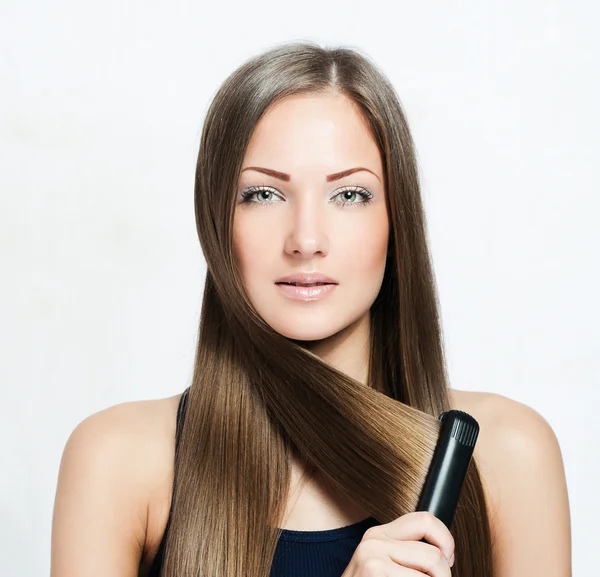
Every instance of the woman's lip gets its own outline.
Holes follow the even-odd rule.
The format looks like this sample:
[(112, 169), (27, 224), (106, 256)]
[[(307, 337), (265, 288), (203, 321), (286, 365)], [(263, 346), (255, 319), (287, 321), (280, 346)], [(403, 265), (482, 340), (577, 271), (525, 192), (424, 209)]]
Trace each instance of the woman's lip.
[(335, 280), (324, 274), (316, 272), (296, 273), (281, 277), (274, 283), (291, 283), (310, 284), (319, 283), (338, 284)]
[(338, 284), (336, 283), (325, 281), (317, 281), (309, 283), (293, 282), (284, 281), (280, 281), (275, 283), (276, 284), (284, 284), (296, 286), (313, 286), (331, 284)]
[(311, 301), (323, 299), (332, 292), (337, 285), (335, 284), (326, 284), (314, 286), (309, 286), (293, 285), (282, 283), (276, 283), (286, 297), (295, 300)]

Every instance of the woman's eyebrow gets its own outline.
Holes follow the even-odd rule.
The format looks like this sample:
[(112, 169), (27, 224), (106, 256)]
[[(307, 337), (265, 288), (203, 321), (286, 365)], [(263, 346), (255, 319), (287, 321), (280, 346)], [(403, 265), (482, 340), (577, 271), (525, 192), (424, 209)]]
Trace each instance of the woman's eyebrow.
[[(263, 173), (286, 182), (291, 181), (291, 175), (268, 168), (250, 166), (242, 169), (242, 172), (246, 170), (252, 170)], [(368, 171), (381, 181), (377, 175), (372, 171), (363, 167), (357, 167), (349, 169), (337, 173), (331, 174), (326, 176), (326, 182), (332, 182), (359, 171)]]

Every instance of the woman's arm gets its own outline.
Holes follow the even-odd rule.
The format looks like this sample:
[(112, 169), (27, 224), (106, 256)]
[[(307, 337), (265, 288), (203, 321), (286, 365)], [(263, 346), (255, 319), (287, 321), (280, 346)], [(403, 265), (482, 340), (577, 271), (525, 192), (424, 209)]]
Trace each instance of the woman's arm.
[(146, 494), (147, 462), (141, 436), (139, 410), (135, 403), (123, 403), (90, 416), (76, 427), (66, 443), (60, 466), (52, 522), (51, 557), (51, 577), (69, 577), (82, 574), (88, 577), (137, 577), (146, 536), (147, 509)]
[(495, 577), (537, 576), (552, 577), (571, 577), (571, 531), (569, 506), (565, 474), (560, 447), (552, 429), (542, 416), (528, 406), (500, 395), (491, 394), (479, 405), (480, 437), (476, 446), (477, 457), (490, 497)]

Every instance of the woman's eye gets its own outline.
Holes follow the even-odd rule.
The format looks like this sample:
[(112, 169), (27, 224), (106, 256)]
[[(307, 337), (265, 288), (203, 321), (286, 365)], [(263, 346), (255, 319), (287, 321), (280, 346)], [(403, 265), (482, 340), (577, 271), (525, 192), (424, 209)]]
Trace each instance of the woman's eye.
[[(366, 205), (371, 203), (373, 196), (371, 192), (360, 187), (350, 187), (342, 190), (334, 195), (332, 198), (342, 197), (343, 201), (334, 201), (334, 203), (344, 206), (347, 205)], [(247, 204), (251, 203), (262, 204), (273, 204), (272, 198), (279, 197), (272, 189), (262, 186), (249, 187), (241, 193), (243, 203)], [(357, 202), (356, 198), (362, 198), (362, 201)]]
[[(362, 205), (366, 205), (371, 203), (373, 196), (371, 192), (365, 189), (355, 187), (353, 188), (348, 188), (336, 194), (334, 198), (338, 196), (342, 196), (346, 202), (338, 203), (341, 204)], [(364, 200), (358, 202), (350, 201), (350, 199), (354, 199), (358, 196)]]
[[(250, 187), (241, 193), (243, 203), (257, 203), (268, 204), (273, 203), (268, 201), (269, 195), (275, 196), (274, 191), (270, 189), (262, 187)], [(256, 196), (261, 200), (253, 200), (252, 198)]]

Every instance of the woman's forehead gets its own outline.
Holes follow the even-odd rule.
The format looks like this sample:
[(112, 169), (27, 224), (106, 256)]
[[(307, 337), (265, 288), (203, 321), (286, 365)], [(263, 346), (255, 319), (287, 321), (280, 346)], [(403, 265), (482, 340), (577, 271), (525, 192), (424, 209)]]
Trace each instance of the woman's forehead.
[(381, 179), (382, 173), (380, 152), (366, 122), (355, 104), (342, 95), (310, 95), (288, 96), (275, 105), (262, 117), (253, 133), (244, 158), (244, 166), (265, 166), (291, 173), (312, 169), (324, 174), (359, 166), (364, 166), (376, 173)]

